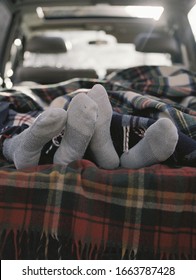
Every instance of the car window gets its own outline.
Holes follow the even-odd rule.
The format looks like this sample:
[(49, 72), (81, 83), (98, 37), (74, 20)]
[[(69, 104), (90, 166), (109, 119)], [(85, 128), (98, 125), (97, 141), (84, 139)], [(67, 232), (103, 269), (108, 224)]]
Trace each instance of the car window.
[(196, 6), (195, 4), (188, 14), (188, 17), (193, 33), (196, 40)]

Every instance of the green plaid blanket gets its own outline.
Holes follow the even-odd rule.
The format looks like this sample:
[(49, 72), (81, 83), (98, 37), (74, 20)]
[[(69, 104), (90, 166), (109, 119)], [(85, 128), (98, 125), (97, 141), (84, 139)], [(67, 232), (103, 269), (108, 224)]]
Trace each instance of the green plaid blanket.
[[(1, 259), (138, 259), (196, 259), (196, 169), (189, 167), (174, 168), (161, 164), (135, 170), (130, 169), (104, 170), (100, 169), (91, 162), (86, 160), (77, 161), (72, 163), (66, 168), (60, 165), (44, 165), (29, 169), (15, 170), (14, 166), (1, 159), (0, 164), (0, 249)], [(138, 67), (121, 71), (110, 76), (104, 81), (77, 79), (57, 85), (47, 86), (40, 86), (30, 89), (48, 104), (57, 96), (64, 95), (68, 103), (78, 89), (91, 87), (98, 82), (103, 84), (107, 90), (113, 107), (116, 111), (159, 118), (159, 114), (166, 114), (174, 120), (179, 129), (196, 140), (195, 74), (182, 70), (158, 67)], [(4, 121), (8, 126), (12, 122), (17, 125), (17, 113), (26, 114), (35, 110), (43, 109), (23, 93), (14, 91), (8, 94), (4, 91), (0, 97), (0, 102), (9, 102), (14, 113), (11, 121), (8, 117)]]

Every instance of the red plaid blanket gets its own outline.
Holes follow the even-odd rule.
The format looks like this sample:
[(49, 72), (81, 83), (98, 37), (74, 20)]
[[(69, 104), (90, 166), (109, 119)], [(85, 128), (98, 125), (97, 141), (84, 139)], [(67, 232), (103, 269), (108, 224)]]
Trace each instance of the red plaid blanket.
[(32, 259), (47, 258), (51, 259), (66, 258), (97, 259), (118, 258), (196, 258), (196, 202), (195, 169), (188, 167), (174, 169), (163, 165), (157, 165), (137, 170), (129, 170), (121, 169), (113, 171), (101, 170), (89, 161), (84, 160), (73, 163), (66, 168), (56, 165), (40, 166), (36, 168), (20, 171), (9, 168), (0, 171), (0, 204), (1, 226), (1, 245), (0, 250), (2, 258)]
[[(60, 165), (43, 165), (35, 168), (17, 171), (13, 166), (0, 159), (0, 253), (1, 259), (130, 259), (196, 259), (196, 169), (189, 167), (174, 168), (161, 164), (135, 170), (128, 169), (108, 170), (99, 169), (91, 162), (84, 160), (74, 162), (66, 168)], [(157, 67), (138, 67), (134, 69), (128, 69), (109, 77), (106, 81), (76, 80), (49, 87), (42, 86), (32, 89), (32, 93), (38, 95), (44, 102), (49, 103), (56, 97), (64, 94), (68, 102), (74, 95), (73, 91), (80, 88), (90, 88), (95, 83), (100, 82), (107, 88), (113, 107), (117, 111), (155, 117), (162, 113), (166, 114), (172, 118), (180, 130), (196, 140), (196, 97), (195, 74), (184, 70), (179, 70), (166, 75), (165, 70)], [(4, 102), (6, 109), (7, 103), (11, 104), (12, 115), (0, 122), (9, 125), (19, 125), (22, 119), (29, 122), (33, 121), (35, 111), (39, 112), (42, 108), (32, 99), (20, 92), (0, 93), (0, 102)]]

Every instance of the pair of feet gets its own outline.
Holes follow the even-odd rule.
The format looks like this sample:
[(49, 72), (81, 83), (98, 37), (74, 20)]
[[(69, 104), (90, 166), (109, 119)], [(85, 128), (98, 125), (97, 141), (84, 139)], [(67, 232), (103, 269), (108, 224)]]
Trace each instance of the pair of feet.
[(34, 123), (27, 129), (18, 135), (4, 141), (3, 150), (4, 155), (9, 161), (14, 162), (17, 169), (35, 166), (38, 165), (43, 146), (54, 137), (58, 135), (64, 130), (64, 134), (61, 143), (54, 156), (53, 162), (59, 164), (68, 165), (71, 161), (82, 159), (87, 147), (89, 146), (94, 157), (96, 164), (100, 167), (106, 169), (114, 169), (120, 166), (126, 168), (139, 168), (161, 162), (169, 158), (174, 152), (178, 139), (178, 133), (176, 128), (170, 120), (165, 118), (159, 120), (149, 127), (146, 131), (143, 139), (132, 148), (123, 153), (119, 159), (113, 144), (110, 133), (110, 127), (112, 115), (112, 108), (106, 91), (103, 86), (97, 84), (87, 93), (78, 93), (71, 101), (67, 111), (60, 108), (52, 108), (47, 110), (37, 117)]
[(114, 148), (110, 134), (110, 126), (112, 115), (112, 108), (109, 101), (107, 93), (102, 85), (96, 85), (87, 93), (80, 93), (73, 98), (70, 103), (67, 111), (60, 108), (54, 108), (48, 109), (38, 116), (33, 124), (27, 129), (18, 135), (4, 141), (3, 150), (4, 155), (9, 161), (14, 162), (17, 169), (35, 166), (38, 165), (43, 146), (54, 137), (58, 135), (64, 130), (64, 135), (60, 145), (54, 155), (53, 163), (68, 165), (71, 161), (82, 159), (89, 144), (98, 166), (107, 169), (113, 169), (119, 167), (119, 158)]

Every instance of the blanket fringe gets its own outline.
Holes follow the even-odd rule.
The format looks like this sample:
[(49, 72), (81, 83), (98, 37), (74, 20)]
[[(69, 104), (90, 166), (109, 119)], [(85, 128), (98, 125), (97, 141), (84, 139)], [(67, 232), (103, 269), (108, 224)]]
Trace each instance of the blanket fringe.
[(29, 259), (33, 260), (40, 259), (45, 260), (50, 259), (54, 260), (58, 259), (77, 260), (93, 260), (98, 259), (103, 260), (110, 259), (108, 260), (117, 259), (165, 259), (181, 259), (185, 260), (196, 259), (196, 252), (189, 253), (179, 252), (172, 253), (160, 252), (155, 254), (150, 250), (145, 249), (137, 251), (136, 249), (131, 249), (118, 247), (113, 244), (104, 244), (105, 242), (98, 245), (90, 242), (76, 241), (67, 236), (58, 236), (58, 239), (55, 235), (30, 231), (2, 230), (0, 234), (0, 259), (23, 259), (21, 260)]

